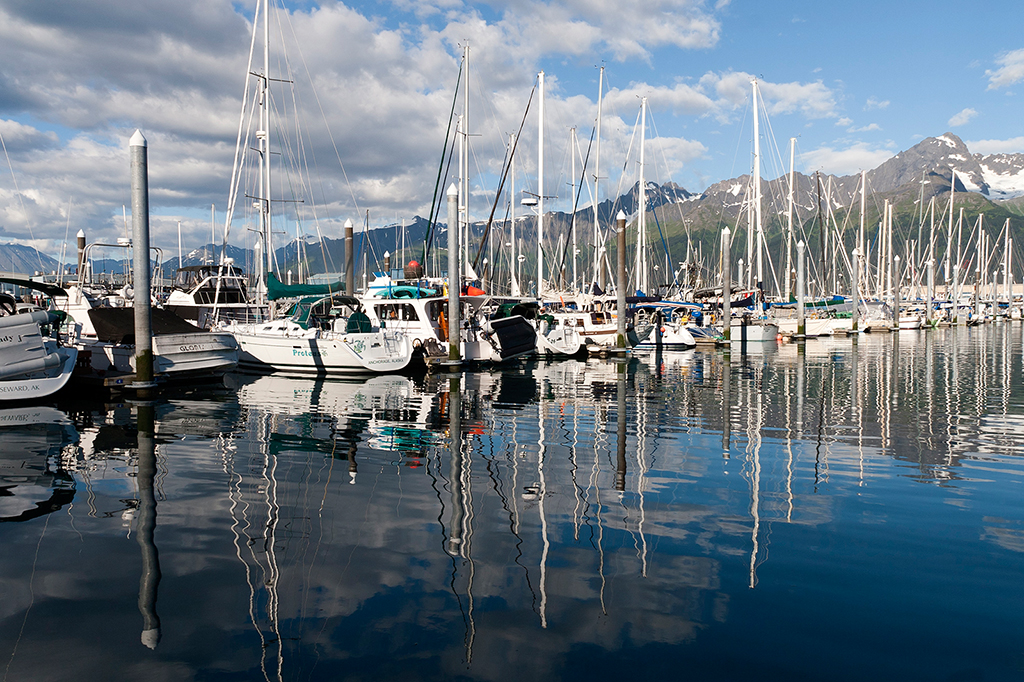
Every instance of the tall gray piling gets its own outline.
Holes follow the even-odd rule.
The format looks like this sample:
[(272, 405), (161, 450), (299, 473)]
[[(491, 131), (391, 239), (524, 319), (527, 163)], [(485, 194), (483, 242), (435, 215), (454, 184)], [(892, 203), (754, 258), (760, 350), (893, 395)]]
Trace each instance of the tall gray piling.
[(86, 239), (86, 235), (84, 230), (79, 230), (76, 237), (77, 245), (77, 257), (78, 261), (77, 272), (77, 277), (79, 288), (80, 290), (84, 285)]
[[(852, 253), (852, 283), (853, 305), (851, 312), (851, 329), (855, 336), (859, 330), (859, 313), (860, 293), (859, 289), (860, 279), (860, 260), (861, 254), (859, 249), (855, 248)], [(853, 340), (856, 342), (856, 335)]]
[(893, 262), (894, 276), (892, 280), (893, 292), (893, 328), (898, 331), (899, 327), (901, 302), (900, 297), (900, 256), (893, 256)]
[(934, 290), (935, 264), (934, 259), (930, 259), (927, 264), (927, 287), (926, 302), (925, 325), (929, 329), (932, 325), (932, 321), (934, 302)]
[(617, 329), (616, 349), (620, 353), (625, 353), (627, 348), (626, 333), (626, 290), (627, 286), (626, 269), (626, 215), (620, 210), (616, 217), (617, 255), (616, 309)]
[(131, 196), (134, 257), (134, 310), (136, 378), (131, 386), (144, 391), (153, 387), (154, 367), (152, 344), (149, 220), (147, 142), (140, 130), (136, 130), (130, 140)]
[(449, 363), (458, 364), (461, 360), (461, 347), (459, 296), (461, 288), (461, 275), (459, 257), (459, 190), (453, 182), (447, 191), (448, 223), (448, 329)]
[(798, 258), (797, 263), (796, 302), (797, 318), (797, 335), (800, 339), (806, 336), (805, 312), (804, 306), (805, 296), (805, 244), (802, 240), (797, 243), (797, 250)]
[(728, 342), (731, 338), (731, 261), (730, 257), (731, 241), (731, 233), (728, 227), (725, 227), (722, 232), (722, 316), (723, 336)]
[(355, 278), (354, 255), (354, 227), (351, 220), (347, 219), (344, 225), (345, 257), (345, 292), (347, 296), (355, 296)]

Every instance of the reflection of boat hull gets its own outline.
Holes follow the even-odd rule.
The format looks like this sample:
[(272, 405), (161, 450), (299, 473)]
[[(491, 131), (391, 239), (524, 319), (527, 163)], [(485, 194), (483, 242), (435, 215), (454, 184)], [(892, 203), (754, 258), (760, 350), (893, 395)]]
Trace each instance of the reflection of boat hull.
[(427, 424), (431, 418), (432, 400), (418, 391), (410, 378), (399, 375), (370, 376), (353, 381), (337, 381), (284, 376), (275, 374), (258, 377), (230, 376), (228, 381), (237, 391), (239, 404), (243, 407), (292, 416), (278, 424), (277, 443), (302, 441), (306, 447), (327, 452), (339, 452), (338, 440), (365, 434), (367, 444), (374, 449), (394, 451), (418, 451), (436, 442), (437, 437)]
[(28, 408), (12, 408), (0, 410), (0, 438), (5, 445), (0, 450), (0, 523), (23, 522), (57, 511), (73, 500), (75, 493), (75, 480), (61, 465), (64, 446), (78, 441), (78, 433), (64, 413), (51, 407), (40, 406)]

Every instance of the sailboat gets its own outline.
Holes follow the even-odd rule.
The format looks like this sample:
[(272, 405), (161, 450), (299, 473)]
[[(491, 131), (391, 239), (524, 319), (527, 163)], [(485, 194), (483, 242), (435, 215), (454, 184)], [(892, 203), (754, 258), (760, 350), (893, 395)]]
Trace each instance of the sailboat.
[[(567, 322), (570, 318), (562, 318), (547, 312), (536, 317), (535, 322), (537, 329), (537, 352), (545, 355), (566, 357), (577, 355), (585, 350), (585, 341), (577, 328)], [(542, 311), (544, 304), (543, 274), (544, 270), (543, 229), (544, 137), (544, 72), (540, 72), (538, 76), (539, 94), (538, 157), (538, 248), (537, 297)]]
[[(403, 331), (373, 324), (352, 292), (339, 296), (340, 285), (286, 285), (279, 282), (272, 271), (273, 260), (271, 218), (271, 160), (270, 135), (271, 123), (270, 62), (269, 0), (264, 0), (262, 7), (262, 27), (254, 20), (251, 62), (256, 49), (258, 32), (263, 31), (263, 72), (253, 74), (257, 80), (258, 128), (255, 134), (258, 141), (259, 169), (258, 186), (253, 193), (260, 211), (260, 279), (257, 293), (261, 301), (290, 299), (294, 302), (284, 317), (253, 323), (232, 321), (221, 327), (233, 335), (240, 347), (239, 364), (248, 368), (313, 376), (344, 376), (356, 374), (400, 371), (409, 365), (413, 350), (411, 340)], [(236, 160), (232, 194), (236, 198), (235, 180), (239, 177)], [(229, 225), (234, 205), (229, 201), (228, 220)], [(240, 133), (237, 155), (244, 150)]]
[[(754, 256), (756, 260), (756, 283), (757, 295), (753, 303), (754, 310), (745, 312), (738, 317), (734, 311), (730, 324), (730, 332), (729, 339), (732, 344), (758, 343), (762, 344), (775, 343), (779, 332), (778, 325), (768, 320), (763, 311), (764, 289), (763, 264), (763, 253), (765, 248), (762, 219), (760, 165), (759, 117), (759, 93), (756, 79), (752, 79), (753, 105), (753, 124), (754, 154), (752, 180), (755, 224), (751, 226), (757, 243), (752, 246), (756, 252)], [(731, 273), (723, 273), (723, 276), (731, 277)]]

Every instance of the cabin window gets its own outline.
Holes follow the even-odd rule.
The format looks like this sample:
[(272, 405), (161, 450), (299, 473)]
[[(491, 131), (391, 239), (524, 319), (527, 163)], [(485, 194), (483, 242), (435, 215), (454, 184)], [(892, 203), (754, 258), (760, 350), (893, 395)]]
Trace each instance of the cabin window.
[(419, 321), (418, 314), (414, 306), (410, 304), (384, 304), (375, 306), (378, 318), (384, 321)]

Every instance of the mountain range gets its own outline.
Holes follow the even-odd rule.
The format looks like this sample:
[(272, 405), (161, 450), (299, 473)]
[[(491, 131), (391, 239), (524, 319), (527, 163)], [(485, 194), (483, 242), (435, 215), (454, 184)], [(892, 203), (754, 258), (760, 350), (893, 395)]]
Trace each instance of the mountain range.
[[(954, 169), (956, 203), (972, 221), (982, 212), (989, 227), (1010, 218), (1011, 231), (1018, 245), (1024, 232), (1024, 154), (973, 155), (961, 139), (950, 132), (925, 139), (865, 173), (867, 192), (865, 219), (870, 234), (876, 229), (885, 200), (894, 205), (898, 243), (914, 234), (935, 199), (936, 221), (948, 210), (948, 197)], [(713, 184), (701, 193), (693, 193), (671, 182), (660, 185), (648, 182), (645, 187), (650, 239), (663, 242), (666, 250), (681, 254), (690, 244), (713, 249), (722, 227), (730, 226), (738, 235), (746, 229), (745, 200), (752, 184), (749, 174)], [(859, 219), (862, 175), (837, 176), (794, 174), (794, 209), (796, 226), (804, 232), (813, 231), (817, 214), (833, 215), (837, 223)], [(393, 268), (410, 259), (423, 260), (425, 235), (432, 234), (431, 243), (446, 243), (444, 224), (429, 230), (429, 220), (418, 216), (404, 227), (406, 251), (399, 255), (403, 226), (391, 225), (356, 234), (356, 252), (381, 267), (384, 252), (391, 252)], [(294, 242), (275, 251), (281, 270), (297, 270), (300, 259), (305, 273), (342, 272), (344, 260), (344, 240), (327, 238), (314, 242)], [(788, 176), (762, 181), (764, 228), (770, 246), (781, 241), (788, 204)], [(23, 245), (0, 245), (0, 270), (26, 274), (57, 271), (58, 261)], [(621, 196), (598, 203), (600, 224), (611, 225), (620, 209), (633, 221), (639, 205), (639, 187), (637, 183)], [(546, 235), (562, 234), (561, 243), (551, 247), (554, 259), (565, 253), (572, 216), (561, 212), (546, 213)], [(577, 245), (583, 258), (589, 257), (593, 211), (588, 207), (577, 212)], [(185, 266), (214, 261), (221, 249), (208, 244), (187, 254)], [(491, 225), (493, 245), (482, 256), (509, 247), (507, 222)], [(516, 218), (517, 237), (532, 244), (536, 233), (536, 216)], [(227, 255), (251, 270), (252, 252), (229, 245)], [(120, 261), (94, 262), (94, 271), (119, 271)], [(485, 223), (473, 224), (474, 243), (481, 243)], [(171, 275), (179, 262), (176, 256), (163, 263), (163, 271)], [(523, 248), (528, 264), (533, 260), (535, 249)]]

